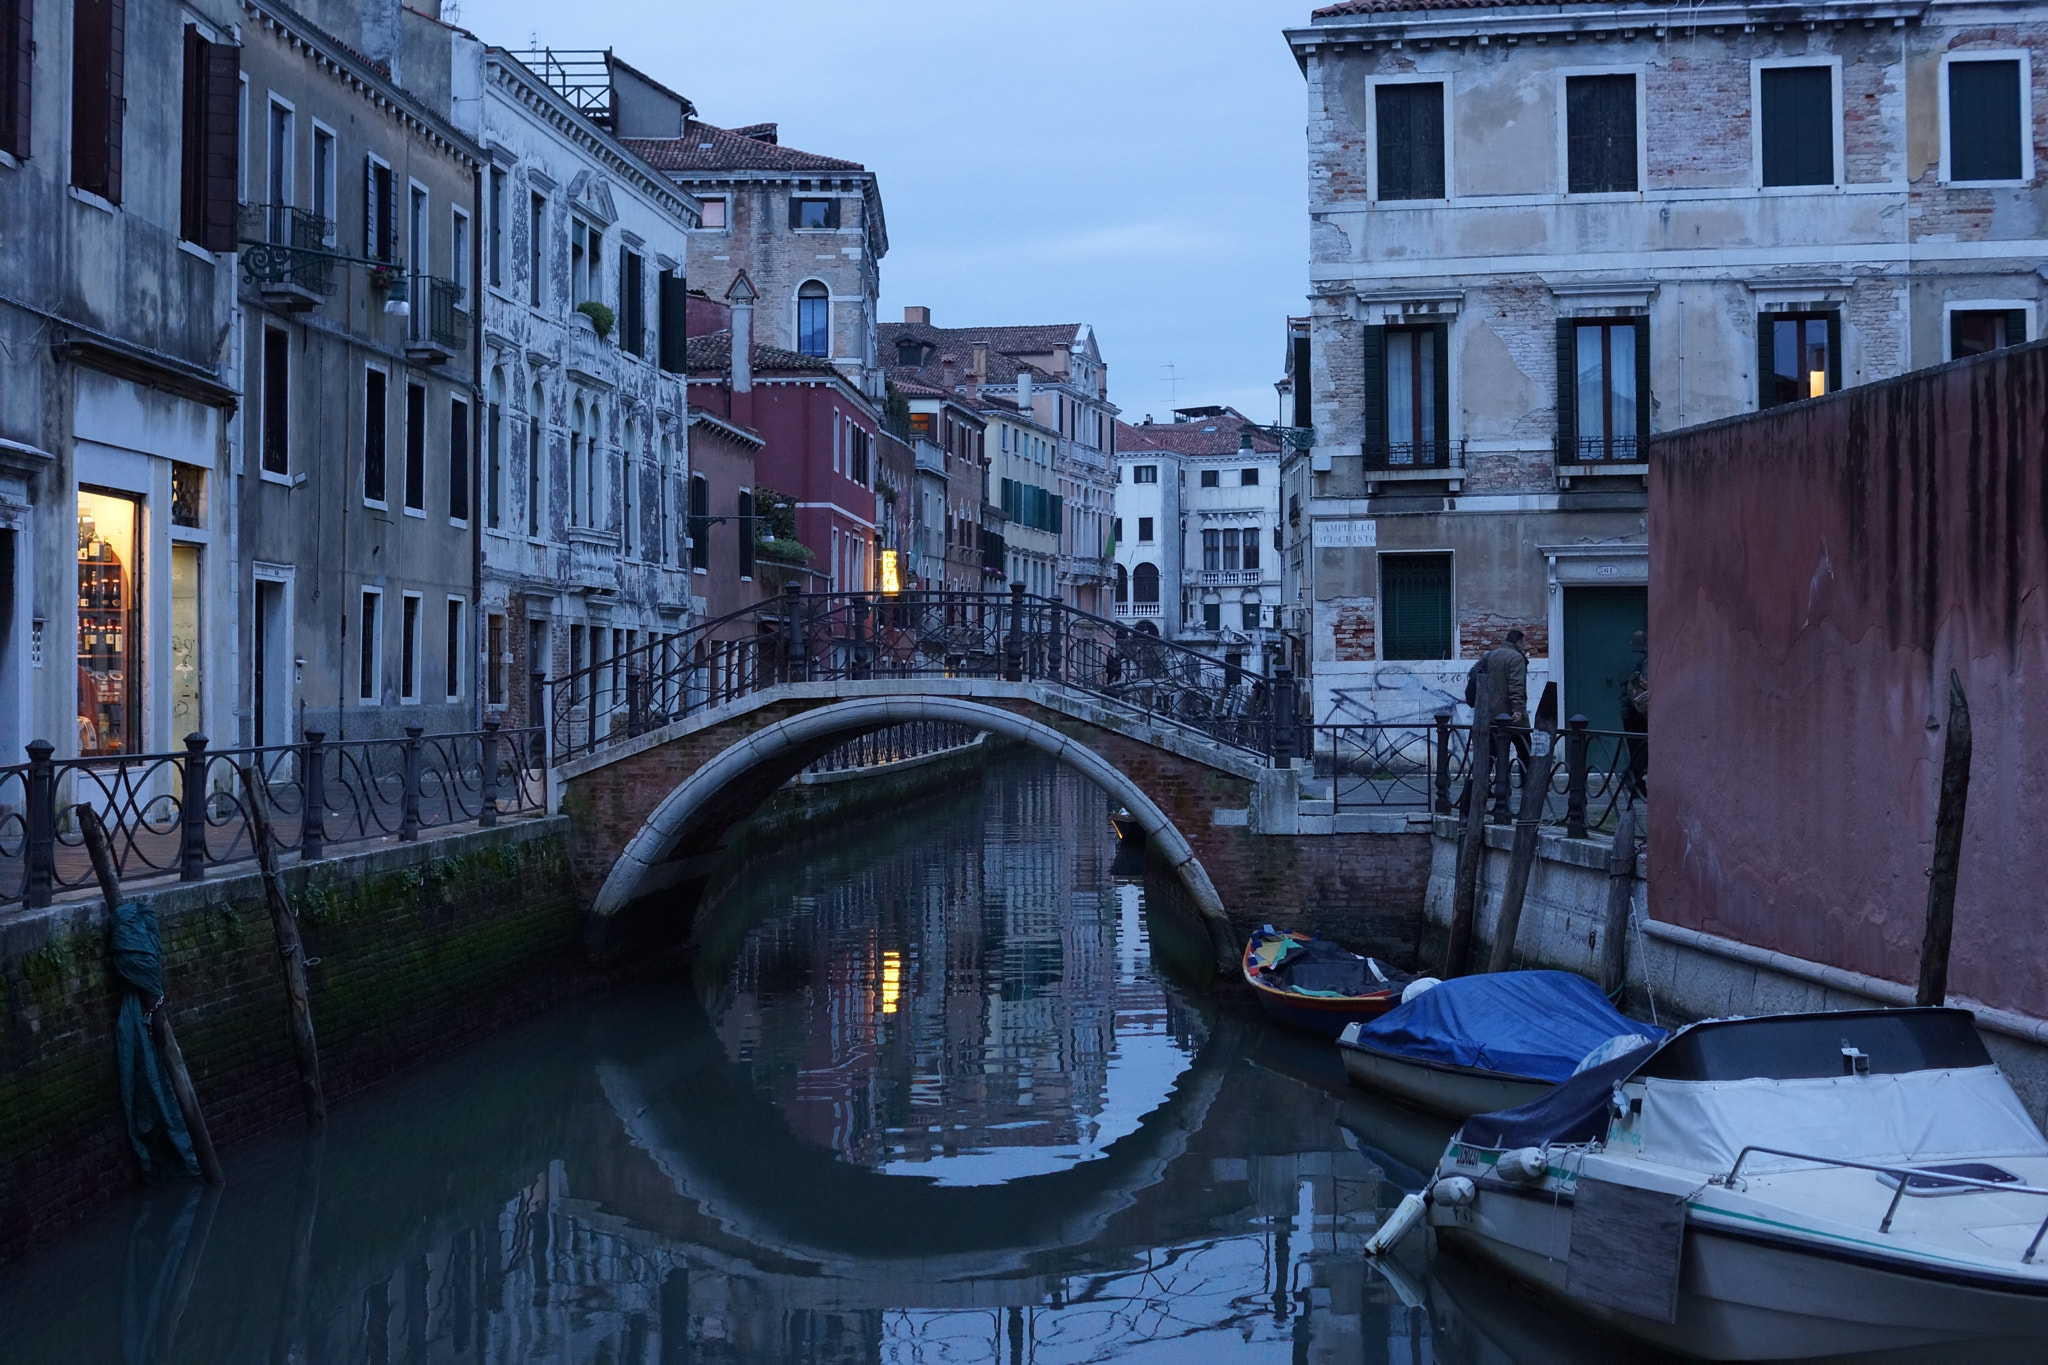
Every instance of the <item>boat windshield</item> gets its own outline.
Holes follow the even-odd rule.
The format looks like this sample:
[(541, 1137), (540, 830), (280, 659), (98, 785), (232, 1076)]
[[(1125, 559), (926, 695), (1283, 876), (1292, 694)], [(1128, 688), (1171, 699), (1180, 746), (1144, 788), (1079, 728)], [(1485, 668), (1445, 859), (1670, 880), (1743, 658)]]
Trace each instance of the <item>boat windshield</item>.
[[(1915, 1008), (1770, 1016), (1704, 1022), (1679, 1033), (1645, 1064), (1637, 1075), (1674, 1080), (1804, 1079), (1842, 1075), (1850, 1067), (1877, 1075), (1988, 1066), (1992, 1063), (1968, 1010), (1948, 1008)], [(1853, 1056), (1845, 1063), (1845, 1048), (1860, 1053), (1867, 1066)]]

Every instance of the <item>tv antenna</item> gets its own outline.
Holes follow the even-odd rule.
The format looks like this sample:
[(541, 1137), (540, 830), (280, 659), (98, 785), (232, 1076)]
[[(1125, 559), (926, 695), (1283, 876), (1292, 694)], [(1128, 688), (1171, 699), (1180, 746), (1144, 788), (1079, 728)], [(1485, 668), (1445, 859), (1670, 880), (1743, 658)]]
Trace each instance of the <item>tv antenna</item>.
[(1172, 363), (1167, 363), (1160, 366), (1169, 372), (1165, 381), (1169, 384), (1170, 392), (1170, 406), (1177, 407), (1177, 366)]

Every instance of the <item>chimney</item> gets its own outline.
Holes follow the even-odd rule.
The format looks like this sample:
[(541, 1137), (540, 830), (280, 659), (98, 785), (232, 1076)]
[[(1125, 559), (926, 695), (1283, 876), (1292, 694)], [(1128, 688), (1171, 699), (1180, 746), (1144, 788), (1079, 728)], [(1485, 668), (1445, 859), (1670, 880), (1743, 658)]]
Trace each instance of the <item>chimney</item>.
[(979, 390), (986, 377), (987, 367), (987, 344), (976, 344), (973, 348), (972, 367), (967, 377), (966, 392), (970, 399), (978, 398)]
[(742, 270), (725, 296), (732, 309), (731, 358), (732, 389), (735, 394), (751, 393), (751, 352), (753, 341), (752, 308), (757, 295), (746, 275)]
[(1017, 379), (1017, 401), (1020, 412), (1027, 416), (1031, 415), (1033, 403), (1032, 374), (1029, 368), (1020, 366)]
[(905, 306), (903, 322), (908, 325), (920, 325), (929, 326), (931, 322), (931, 311), (929, 307), (915, 306)]
[(950, 353), (944, 353), (939, 358), (941, 387), (947, 393), (953, 392), (960, 383), (960, 371), (956, 357)]

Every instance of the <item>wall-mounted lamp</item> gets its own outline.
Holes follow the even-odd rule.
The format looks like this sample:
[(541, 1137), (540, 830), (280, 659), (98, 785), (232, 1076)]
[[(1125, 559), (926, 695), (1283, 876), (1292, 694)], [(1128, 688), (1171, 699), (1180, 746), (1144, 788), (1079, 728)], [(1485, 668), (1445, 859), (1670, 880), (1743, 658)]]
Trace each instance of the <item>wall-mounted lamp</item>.
[(389, 316), (408, 317), (410, 313), (408, 282), (402, 273), (392, 278), (388, 294), (383, 309), (384, 313)]

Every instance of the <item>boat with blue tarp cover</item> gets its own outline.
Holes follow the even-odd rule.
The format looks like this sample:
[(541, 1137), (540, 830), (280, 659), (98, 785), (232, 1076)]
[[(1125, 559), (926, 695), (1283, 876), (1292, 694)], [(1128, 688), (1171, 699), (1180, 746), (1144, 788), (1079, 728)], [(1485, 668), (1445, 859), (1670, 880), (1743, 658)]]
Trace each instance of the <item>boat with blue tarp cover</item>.
[(1330, 1039), (1352, 1023), (1377, 1018), (1400, 1003), (1402, 990), (1417, 978), (1374, 958), (1358, 955), (1318, 935), (1278, 930), (1268, 924), (1250, 936), (1243, 958), (1243, 977), (1268, 1015), (1283, 1023)]
[(1900, 1008), (1708, 1020), (1579, 1073), (1529, 1105), (1469, 1118), (1451, 1139), (1422, 1202), (1441, 1246), (1475, 1256), (1638, 1337), (1690, 1355), (1731, 1360), (1869, 1356), (1919, 1361), (2040, 1359), (2048, 1350), (2048, 1142), (1989, 1055), (1967, 1010)]
[(1375, 1019), (1343, 1030), (1337, 1041), (1352, 1081), (1440, 1112), (1465, 1115), (1513, 1107), (1541, 1097), (1603, 1051), (1620, 1052), (1663, 1037), (1665, 1031), (1622, 1015), (1593, 983), (1571, 972), (1521, 971), (1457, 978), (1436, 984)]

